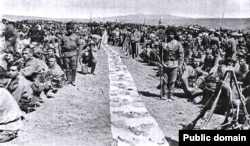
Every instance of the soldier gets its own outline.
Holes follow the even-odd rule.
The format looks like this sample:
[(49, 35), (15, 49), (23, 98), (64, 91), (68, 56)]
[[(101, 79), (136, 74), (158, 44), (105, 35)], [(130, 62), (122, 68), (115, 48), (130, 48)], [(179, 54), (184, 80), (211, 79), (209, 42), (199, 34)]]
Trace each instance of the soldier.
[(28, 79), (32, 80), (32, 75), (35, 73), (41, 72), (45, 72), (47, 70), (47, 66), (45, 62), (41, 60), (34, 57), (33, 56), (33, 50), (31, 48), (27, 47), (23, 49), (22, 53), (25, 64), (23, 68), (21, 68), (20, 73), (20, 74), (24, 76)]
[(5, 89), (1, 87), (0, 88), (0, 129), (0, 143), (2, 143), (7, 142), (17, 137), (18, 135), (18, 131), (23, 127), (23, 123), (22, 119), (23, 115), (17, 103), (11, 94)]
[(16, 52), (16, 40), (18, 36), (17, 37), (17, 33), (16, 31), (14, 22), (9, 22), (6, 28), (7, 28), (4, 34), (7, 47), (7, 48), (12, 50), (15, 55)]
[(56, 54), (56, 52), (55, 48), (49, 47), (47, 50), (47, 54), (45, 58), (45, 59), (47, 66), (49, 62), (49, 58), (53, 57), (54, 58), (56, 59), (56, 63), (61, 67), (63, 67), (61, 60)]
[(114, 39), (113, 42), (114, 40), (113, 45), (117, 45), (115, 46), (119, 45), (119, 40), (120, 32), (119, 28), (114, 28), (116, 29), (112, 32), (113, 34)]
[(163, 86), (163, 95), (164, 95), (163, 99), (166, 99), (165, 93), (166, 87), (168, 90), (168, 99), (170, 100), (174, 100), (174, 97), (173, 92), (175, 83), (177, 79), (177, 75), (178, 69), (181, 70), (183, 65), (184, 59), (184, 55), (183, 48), (180, 42), (177, 40), (178, 38), (176, 30), (174, 27), (168, 27), (166, 31), (166, 36), (165, 42), (161, 43), (160, 48), (161, 51), (160, 54), (162, 60), (163, 72), (164, 79)]
[(193, 65), (189, 65), (185, 66), (185, 68), (181, 78), (184, 86), (184, 91), (187, 96), (189, 96), (189, 98), (195, 98), (193, 97), (198, 94), (195, 93), (202, 93), (202, 89), (204, 84), (204, 80), (208, 73), (202, 70), (201, 63), (201, 58), (194, 56), (192, 64)]
[(81, 53), (79, 59), (79, 61), (82, 67), (83, 67), (83, 64), (87, 64), (89, 68), (90, 66), (91, 68), (91, 74), (95, 75), (95, 73), (94, 73), (97, 62), (93, 54), (93, 50), (95, 46), (95, 44), (93, 43), (89, 43), (86, 47)]
[(211, 72), (215, 70), (213, 70), (217, 65), (218, 67), (219, 62), (221, 59), (221, 57), (218, 51), (220, 49), (216, 46), (218, 45), (210, 45), (212, 46), (205, 49), (204, 59), (203, 64), (204, 62), (202, 69), (203, 70), (207, 72)]
[(235, 72), (236, 76), (239, 81), (244, 81), (246, 76), (249, 71), (249, 66), (246, 62), (246, 58), (243, 56), (238, 56), (238, 62), (235, 68)]
[(17, 102), (22, 110), (27, 111), (28, 109), (26, 108), (30, 108), (31, 104), (30, 101), (32, 100), (33, 96), (33, 91), (31, 87), (31, 83), (24, 77), (25, 76), (19, 75), (20, 67), (17, 65), (14, 64), (10, 66), (8, 71), (8, 75), (11, 79), (9, 83), (8, 82), (7, 90), (10, 92)]
[(27, 47), (23, 49), (22, 53), (24, 61), (25, 66), (21, 68), (20, 73), (22, 75), (32, 82), (31, 86), (33, 90), (34, 94), (34, 95), (39, 102), (42, 102), (42, 100), (40, 97), (41, 92), (44, 90), (45, 85), (43, 84), (45, 81), (44, 77), (43, 79), (44, 71), (45, 73), (48, 69), (48, 68), (45, 62), (41, 60), (34, 57), (33, 56), (33, 51), (31, 48)]
[(38, 28), (35, 23), (31, 25), (33, 26), (29, 29), (28, 36), (30, 39), (31, 37), (31, 42), (38, 42), (38, 30), (39, 32)]
[(134, 58), (138, 58), (139, 51), (140, 45), (140, 41), (139, 43), (140, 37), (140, 33), (137, 28), (134, 28), (131, 35), (131, 41), (132, 55), (133, 60)]
[(228, 35), (228, 39), (226, 43), (225, 52), (225, 58), (230, 57), (235, 60), (236, 60), (236, 55), (237, 51), (236, 48), (237, 50), (236, 46), (237, 47), (235, 38), (233, 37), (237, 34), (233, 33), (229, 33)]
[[(215, 96), (216, 89), (218, 89), (219, 82), (220, 83), (222, 83), (221, 88), (221, 92), (217, 105), (216, 110), (217, 108), (218, 113), (225, 114), (225, 113), (227, 110), (229, 104), (232, 104), (232, 103), (230, 103), (230, 100), (233, 100), (233, 103), (233, 105), (238, 97), (239, 96), (233, 96), (237, 93), (233, 93), (236, 91), (230, 84), (231, 80), (229, 77), (225, 78), (226, 72), (232, 70), (234, 73), (234, 61), (231, 57), (227, 57), (223, 62), (222, 61), (216, 69), (215, 67), (215, 72), (212, 73), (214, 74), (209, 75), (206, 77), (203, 91), (203, 97), (201, 101), (199, 102), (202, 104), (206, 104), (208, 100), (214, 96)], [(231, 76), (233, 75), (228, 75)]]
[(57, 64), (56, 59), (55, 57), (51, 56), (48, 59), (48, 66), (49, 68), (50, 82), (47, 84), (52, 87), (45, 89), (45, 93), (48, 98), (52, 98), (54, 97), (56, 92), (57, 92), (57, 89), (62, 87), (64, 80), (64, 73), (59, 65)]
[(136, 52), (135, 54), (137, 58), (139, 58), (140, 48), (140, 42), (141, 36), (140, 32), (136, 27), (135, 30), (134, 34), (133, 34), (135, 38)]
[(57, 63), (56, 58), (52, 56), (48, 58), (48, 65), (50, 74), (57, 78), (61, 77), (65, 74), (64, 73), (60, 67)]
[(70, 22), (66, 24), (66, 28), (67, 32), (65, 36), (64, 34), (62, 37), (62, 43), (61, 45), (63, 57), (64, 63), (64, 67), (66, 71), (66, 74), (67, 80), (66, 84), (73, 84), (71, 85), (75, 86), (76, 73), (77, 67), (78, 54), (80, 49), (80, 40), (79, 36), (75, 33), (73, 32), (75, 27), (75, 25), (71, 22)]

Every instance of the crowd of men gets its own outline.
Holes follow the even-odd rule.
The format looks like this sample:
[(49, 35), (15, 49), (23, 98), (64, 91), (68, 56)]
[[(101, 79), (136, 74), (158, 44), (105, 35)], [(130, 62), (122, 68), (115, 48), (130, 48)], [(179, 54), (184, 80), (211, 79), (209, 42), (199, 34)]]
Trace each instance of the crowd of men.
[[(121, 46), (126, 55), (131, 56), (133, 59), (142, 60), (150, 65), (159, 66), (158, 72), (156, 76), (161, 76), (161, 83), (157, 88), (161, 90), (162, 95), (161, 99), (171, 101), (176, 100), (176, 96), (175, 89), (180, 88), (184, 90), (184, 96), (194, 103), (205, 105), (208, 101), (210, 99), (214, 97), (220, 84), (222, 83), (220, 98), (218, 103), (219, 111), (223, 114), (227, 112), (229, 106), (233, 101), (233, 106), (240, 101), (239, 96), (244, 95), (245, 103), (248, 113), (250, 112), (249, 96), (250, 74), (249, 70), (250, 58), (250, 36), (249, 32), (242, 30), (234, 30), (219, 28), (208, 28), (197, 25), (185, 26), (166, 26), (159, 24), (158, 26), (136, 25), (127, 24), (125, 25), (121, 25), (108, 31), (109, 35), (109, 42), (114, 45)], [(228, 72), (232, 72), (232, 76), (236, 76), (236, 83), (232, 85), (232, 80), (230, 80), (225, 76)]]
[[(218, 83), (223, 80), (225, 72), (228, 68), (233, 69), (238, 80), (242, 82), (242, 87), (245, 89), (243, 93), (246, 97), (250, 95), (249, 83), (250, 74), (249, 70), (250, 56), (250, 35), (240, 30), (235, 31), (221, 28), (217, 29), (206, 28), (197, 25), (184, 27), (166, 26), (160, 24), (157, 26), (152, 26), (135, 24), (99, 23), (85, 23), (69, 22), (65, 23), (57, 21), (32, 21), (26, 20), (14, 22), (3, 19), (1, 26), (0, 61), (0, 88), (5, 92), (9, 92), (14, 99), (21, 110), (27, 113), (31, 112), (41, 105), (44, 100), (40, 97), (42, 92), (49, 98), (53, 98), (59, 89), (66, 85), (76, 86), (77, 65), (81, 65), (83, 73), (95, 74), (96, 60), (94, 56), (95, 52), (101, 49), (101, 44), (106, 42), (116, 46), (120, 46), (126, 55), (130, 56), (134, 59), (141, 59), (150, 64), (159, 66), (159, 70), (157, 75), (163, 77), (163, 84), (159, 86), (164, 96), (162, 99), (175, 100), (174, 89), (179, 86), (184, 90), (186, 97), (192, 99), (199, 94), (204, 94), (202, 101), (212, 95)], [(223, 91), (225, 96), (231, 97), (230, 87), (224, 86)], [(11, 121), (16, 121), (21, 117), (16, 117)], [(90, 66), (90, 72), (87, 71)]]
[[(14, 22), (3, 19), (1, 26), (0, 67), (0, 87), (3, 92), (10, 92), (5, 94), (9, 96), (8, 98), (13, 98), (16, 103), (12, 103), (14, 106), (5, 106), (5, 110), (10, 112), (1, 113), (1, 117), (6, 117), (10, 114), (9, 119), (1, 121), (0, 125), (5, 125), (16, 123), (23, 117), (22, 114), (11, 114), (11, 109), (15, 113), (19, 109), (18, 113), (29, 113), (36, 110), (43, 102), (42, 93), (48, 98), (53, 98), (59, 89), (67, 85), (76, 86), (76, 76), (78, 64), (85, 68), (84, 74), (95, 74), (96, 61), (94, 55), (100, 48), (102, 34), (104, 29), (93, 25), (89, 26), (85, 24), (79, 24), (71, 22), (66, 23), (46, 21), (24, 21)], [(0, 141), (5, 141), (16, 136), (16, 130), (5, 129), (0, 127), (0, 132), (3, 131), (0, 135)], [(11, 108), (16, 105), (19, 108)], [(91, 67), (90, 71), (87, 70)]]
[(241, 30), (232, 30), (220, 28), (215, 29), (202, 27), (197, 25), (182, 27), (168, 26), (166, 27), (162, 25), (156, 26), (147, 26), (133, 27), (127, 26), (114, 29), (110, 34), (114, 41), (112, 41), (114, 45), (121, 46), (127, 55), (131, 55), (132, 58), (142, 59), (149, 64), (154, 65), (159, 65), (163, 66), (164, 86), (169, 89), (163, 90), (168, 92), (167, 98), (172, 99), (174, 98), (171, 91), (179, 79), (186, 94), (191, 96), (193, 91), (197, 91), (196, 88), (202, 88), (203, 82), (207, 77), (215, 79), (218, 81), (222, 79), (225, 72), (226, 67), (231, 66), (234, 70), (238, 80), (244, 82), (244, 86), (248, 86), (249, 71), (250, 55), (250, 34)]
[(219, 128), (232, 129), (249, 129), (250, 97), (250, 74), (249, 70), (250, 60), (250, 36), (249, 32), (242, 30), (234, 30), (219, 28), (207, 28), (197, 25), (182, 27), (184, 26), (165, 26), (160, 24), (157, 26), (132, 26), (127, 25), (113, 30), (110, 34), (113, 44), (122, 47), (126, 55), (130, 55), (134, 59), (142, 60), (151, 65), (160, 66), (157, 75), (160, 76), (160, 84), (157, 88), (161, 90), (161, 99), (171, 101), (176, 100), (177, 95), (181, 95), (175, 93), (175, 89), (180, 87), (184, 92), (184, 97), (196, 104), (203, 105), (203, 110), (197, 118), (190, 124), (194, 126), (198, 119), (204, 118), (206, 111), (214, 112), (215, 111), (220, 114), (225, 115), (225, 120), (220, 124)]

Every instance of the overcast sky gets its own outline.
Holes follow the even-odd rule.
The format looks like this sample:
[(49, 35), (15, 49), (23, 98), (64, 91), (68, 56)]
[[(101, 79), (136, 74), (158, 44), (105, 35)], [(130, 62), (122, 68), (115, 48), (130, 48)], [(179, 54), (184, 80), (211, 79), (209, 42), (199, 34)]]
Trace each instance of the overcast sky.
[(169, 14), (188, 17), (222, 17), (224, 12), (224, 17), (241, 18), (250, 18), (250, 0), (0, 0), (1, 4), (0, 8), (3, 14), (19, 15), (36, 16), (40, 16), (56, 18), (90, 18), (92, 13), (92, 17), (104, 17), (121, 15), (132, 14)]

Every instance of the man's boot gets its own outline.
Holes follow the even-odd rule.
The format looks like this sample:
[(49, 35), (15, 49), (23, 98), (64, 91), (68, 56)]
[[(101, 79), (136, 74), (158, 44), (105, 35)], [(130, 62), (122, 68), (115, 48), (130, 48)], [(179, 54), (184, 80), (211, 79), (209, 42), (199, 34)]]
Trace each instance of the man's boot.
[(55, 93), (51, 90), (50, 90), (45, 94), (47, 97), (48, 98), (54, 98), (55, 97)]
[(92, 61), (91, 66), (91, 74), (95, 74), (94, 73), (96, 66), (96, 61)]
[(71, 84), (72, 79), (71, 72), (72, 71), (66, 71), (66, 75), (67, 81), (66, 80), (65, 84)]
[(74, 86), (76, 86), (75, 82), (76, 76), (76, 70), (73, 70), (72, 73), (72, 77), (71, 84)]
[(177, 98), (174, 96), (174, 83), (170, 83), (168, 86), (168, 97), (169, 101), (173, 101)]
[(162, 94), (163, 92), (162, 96), (163, 94), (162, 100), (167, 100), (168, 96), (167, 98), (166, 91), (167, 89), (167, 85), (163, 85), (162, 90)]

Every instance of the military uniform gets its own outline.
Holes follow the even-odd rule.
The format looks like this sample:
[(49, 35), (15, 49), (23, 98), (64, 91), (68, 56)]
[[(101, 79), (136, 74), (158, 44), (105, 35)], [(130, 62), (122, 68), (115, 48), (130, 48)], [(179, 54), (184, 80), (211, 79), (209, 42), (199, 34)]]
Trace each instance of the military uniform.
[(41, 92), (43, 91), (46, 85), (44, 84), (46, 80), (45, 76), (45, 72), (49, 71), (48, 70), (48, 68), (45, 62), (42, 60), (32, 57), (29, 60), (24, 63), (25, 64), (23, 68), (20, 70), (20, 74), (24, 76), (29, 80), (32, 81), (31, 88), (33, 89), (34, 97), (32, 103), (35, 106), (39, 105), (38, 104), (38, 102), (42, 102), (42, 100), (40, 97)]
[(140, 44), (139, 40), (140, 42), (140, 35), (139, 31), (136, 31), (132, 33), (131, 36), (131, 43), (132, 53), (132, 57), (133, 59), (139, 55)]
[(236, 46), (237, 48), (236, 42), (234, 38), (230, 38), (230, 40), (229, 38), (226, 44), (225, 57), (225, 58), (230, 57), (234, 59), (236, 58), (236, 52), (237, 54)]
[[(204, 88), (202, 87), (204, 84), (204, 79), (208, 74), (208, 73), (202, 70), (201, 67), (199, 67), (195, 68), (190, 65), (186, 65), (188, 66), (185, 66), (185, 69), (182, 75), (182, 79), (184, 87), (185, 88), (183, 88), (186, 94), (187, 95), (191, 97), (196, 93), (201, 92), (203, 91), (200, 89)], [(189, 91), (190, 87), (192, 90), (193, 91)]]
[[(78, 57), (78, 52), (80, 45), (80, 40), (79, 36), (74, 33), (73, 33), (69, 35), (63, 35), (62, 38), (62, 45), (61, 45), (63, 57), (64, 64), (64, 68), (66, 71), (67, 82), (70, 83), (74, 83), (76, 78), (77, 63)], [(72, 27), (74, 26), (69, 26)]]
[(18, 103), (21, 98), (25, 99), (29, 99), (32, 98), (33, 94), (32, 96), (33, 92), (31, 86), (30, 87), (31, 83), (24, 77), (25, 76), (19, 75), (15, 78), (11, 79), (7, 87), (8, 91), (11, 93)]
[(81, 54), (80, 58), (81, 64), (87, 64), (89, 68), (90, 66), (91, 68), (91, 74), (93, 74), (95, 70), (97, 62), (93, 54), (93, 50), (89, 47), (91, 47), (91, 44), (90, 44), (85, 48), (86, 49), (82, 51)]
[(64, 80), (64, 73), (58, 64), (56, 64), (52, 67), (49, 67), (49, 71), (51, 76), (52, 76), (51, 78), (51, 82), (52, 88), (61, 88)]
[(35, 72), (36, 73), (44, 72), (48, 70), (48, 68), (45, 62), (39, 59), (33, 57), (32, 56), (29, 60), (24, 63), (25, 64), (23, 68), (20, 70), (20, 74), (24, 76), (28, 79), (32, 80), (32, 76)]
[(31, 87), (31, 82), (28, 81), (24, 76), (20, 75), (19, 75), (15, 78), (11, 79), (11, 80), (7, 86), (7, 89), (12, 95), (15, 99), (19, 105), (20, 109), (24, 111), (28, 111), (30, 108), (34, 108), (34, 105), (31, 104), (35, 104), (31, 102), (34, 101), (33, 90)]
[(175, 39), (167, 43), (162, 43), (161, 48), (162, 46), (163, 54), (163, 74), (165, 79), (164, 84), (164, 95), (165, 93), (166, 86), (168, 89), (168, 97), (171, 98), (173, 97), (174, 83), (176, 82), (177, 78), (178, 67), (179, 68), (181, 68), (183, 64), (184, 60), (184, 53), (182, 45), (176, 40)]
[(46, 64), (48, 64), (48, 60), (50, 57), (54, 57), (56, 60), (56, 62), (62, 69), (63, 65), (63, 64), (61, 60), (57, 55), (52, 55), (54, 56), (46, 56), (45, 59)]
[(4, 37), (5, 37), (6, 44), (11, 45), (12, 48), (13, 46), (13, 52), (16, 53), (16, 41), (18, 37), (15, 29), (14, 25), (8, 25), (8, 27), (4, 33)]
[(245, 63), (241, 65), (237, 64), (235, 67), (235, 74), (238, 80), (240, 81), (244, 81), (246, 76), (249, 71), (249, 65)]
[(5, 89), (1, 87), (0, 88), (0, 129), (0, 139), (1, 143), (7, 142), (17, 137), (18, 131), (23, 127), (23, 123), (21, 118), (23, 115), (17, 103), (11, 94)]

